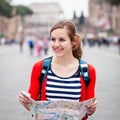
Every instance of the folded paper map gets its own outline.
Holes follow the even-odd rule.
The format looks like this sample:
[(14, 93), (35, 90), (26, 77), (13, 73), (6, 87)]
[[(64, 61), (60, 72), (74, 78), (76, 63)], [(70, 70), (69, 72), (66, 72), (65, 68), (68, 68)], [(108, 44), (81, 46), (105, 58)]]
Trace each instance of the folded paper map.
[(86, 106), (93, 103), (95, 100), (95, 98), (90, 99), (82, 102), (66, 101), (61, 101), (63, 100), (59, 101), (36, 101), (29, 97), (26, 93), (27, 92), (22, 91), (21, 93), (28, 99), (31, 101), (30, 108), (30, 109), (32, 113), (35, 118), (35, 120), (81, 120), (85, 116), (87, 111), (87, 107)]

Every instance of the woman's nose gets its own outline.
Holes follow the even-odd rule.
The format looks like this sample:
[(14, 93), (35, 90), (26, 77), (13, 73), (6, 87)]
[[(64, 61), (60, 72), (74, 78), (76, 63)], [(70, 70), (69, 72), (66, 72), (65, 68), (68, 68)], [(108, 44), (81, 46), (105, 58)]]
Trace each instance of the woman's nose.
[(56, 46), (60, 46), (60, 43), (57, 39), (54, 44)]

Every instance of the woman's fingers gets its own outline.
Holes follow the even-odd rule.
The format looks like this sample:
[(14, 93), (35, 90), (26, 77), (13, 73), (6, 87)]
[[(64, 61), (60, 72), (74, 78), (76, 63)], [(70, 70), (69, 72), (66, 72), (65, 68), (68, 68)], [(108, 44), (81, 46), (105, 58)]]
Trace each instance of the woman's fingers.
[(30, 104), (30, 102), (25, 96), (20, 93), (19, 95), (19, 99), (20, 103), (25, 104)]
[(19, 102), (28, 110), (30, 110), (29, 106), (30, 102), (25, 96), (20, 93), (19, 96)]
[(91, 104), (87, 106), (87, 113), (88, 115), (92, 115), (96, 110), (98, 102), (97, 101), (96, 99), (94, 102), (94, 103)]
[(94, 102), (94, 103), (91, 104), (86, 107), (90, 108), (94, 108), (97, 107), (98, 102), (97, 101), (96, 99)]

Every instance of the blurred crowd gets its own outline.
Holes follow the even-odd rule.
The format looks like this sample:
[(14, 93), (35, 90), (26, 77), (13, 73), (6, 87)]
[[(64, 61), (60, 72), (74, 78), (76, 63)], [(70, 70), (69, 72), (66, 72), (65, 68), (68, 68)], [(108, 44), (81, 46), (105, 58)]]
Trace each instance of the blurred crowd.
[(41, 55), (43, 51), (46, 56), (48, 54), (49, 42), (49, 38), (45, 36), (34, 36), (30, 35), (32, 36), (26, 36), (24, 40), (24, 42), (26, 42), (28, 46), (30, 51), (30, 55), (34, 55), (33, 54), (34, 49), (36, 52), (36, 54), (39, 58)]
[[(20, 53), (21, 52), (25, 51), (23, 50), (23, 46), (26, 45), (28, 46), (30, 55), (37, 54), (35, 55), (39, 57), (44, 52), (45, 56), (46, 55), (48, 54), (49, 44), (49, 37), (43, 36), (28, 35), (21, 35), (21, 36), (18, 40), (17, 38), (15, 39), (10, 40), (4, 37), (0, 39), (0, 44), (1, 46), (8, 45), (8, 46), (15, 45), (15, 44), (19, 45), (20, 49)], [(35, 54), (34, 52), (35, 50)]]
[(118, 46), (120, 46), (120, 36), (118, 35), (113, 35), (107, 36), (107, 34), (106, 33), (92, 34), (90, 33), (82, 36), (83, 45), (85, 46), (87, 44), (91, 47), (96, 46), (97, 44), (98, 47), (103, 46), (109, 47), (109, 46), (113, 45), (117, 47)]
[[(0, 40), (0, 45), (2, 46), (6, 45), (10, 45), (19, 44), (20, 48), (20, 52), (23, 52), (23, 47), (26, 43), (27, 45), (28, 46), (30, 55), (36, 54), (36, 56), (40, 57), (43, 52), (46, 56), (48, 54), (49, 46), (49, 37), (44, 35), (42, 36), (38, 36), (30, 34), (28, 35), (24, 35), (24, 34), (19, 38), (17, 38), (10, 40), (4, 37), (3, 36)], [(107, 36), (107, 34), (106, 33), (102, 33), (96, 34), (88, 33), (90, 34), (81, 34), (82, 38), (83, 47), (84, 46), (88, 45), (90, 47), (98, 46), (98, 47), (102, 46), (109, 47), (113, 46), (118, 47), (119, 51), (120, 54), (120, 37), (119, 35), (115, 35)], [(35, 50), (35, 54), (34, 52)]]

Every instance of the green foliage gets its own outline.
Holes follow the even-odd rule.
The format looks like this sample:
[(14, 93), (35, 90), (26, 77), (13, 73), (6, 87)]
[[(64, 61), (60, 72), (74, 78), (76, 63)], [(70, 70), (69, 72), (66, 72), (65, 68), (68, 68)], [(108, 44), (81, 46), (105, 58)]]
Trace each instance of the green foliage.
[(5, 0), (0, 0), (0, 15), (5, 16), (9, 18), (10, 17), (12, 17), (12, 11), (14, 7), (16, 8), (16, 13), (17, 15), (21, 15), (22, 17), (29, 14), (29, 15), (34, 13), (27, 7), (20, 5), (18, 6), (12, 6), (9, 4), (10, 3)]
[(5, 37), (4, 36), (1, 32), (0, 37), (1, 38)]
[(12, 13), (12, 6), (5, 0), (0, 0), (0, 15), (8, 17), (11, 17), (12, 16), (11, 11)]
[(120, 0), (105, 0), (108, 2), (112, 5), (117, 5), (115, 6), (120, 5)]
[(26, 15), (30, 15), (33, 14), (32, 10), (29, 9), (29, 8), (22, 5), (18, 5), (20, 6), (16, 6), (16, 13), (17, 15), (21, 15), (22, 17)]

